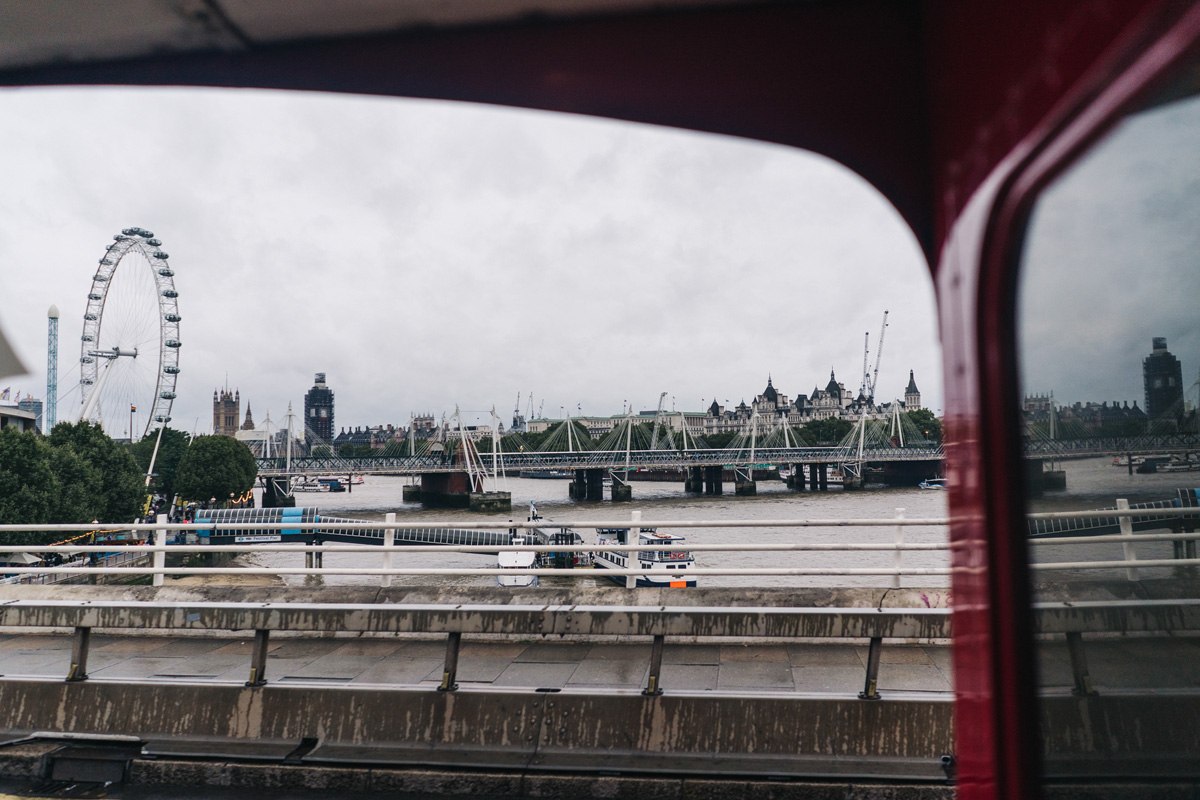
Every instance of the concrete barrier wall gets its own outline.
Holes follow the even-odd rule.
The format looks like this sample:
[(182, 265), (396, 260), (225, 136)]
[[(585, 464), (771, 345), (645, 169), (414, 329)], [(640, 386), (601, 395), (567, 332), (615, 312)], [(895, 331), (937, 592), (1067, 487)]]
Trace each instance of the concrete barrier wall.
[(661, 635), (686, 638), (704, 636), (799, 639), (804, 638), (851, 638), (930, 639), (950, 637), (949, 611), (924, 609), (828, 609), (774, 608), (758, 609), (693, 607), (468, 605), (355, 605), (299, 603), (135, 603), (92, 601), (51, 601), (15, 600), (0, 605), (0, 627), (203, 630), (212, 631), (368, 632), (373, 633), (451, 632), (521, 636), (636, 636)]
[(953, 751), (953, 705), (950, 699), (873, 702), (847, 698), (725, 696), (679, 693), (650, 697), (634, 692), (583, 693), (522, 690), (437, 692), (430, 689), (363, 687), (165, 685), (94, 681), (77, 683), (37, 680), (0, 680), (0, 728), (9, 736), (46, 732), (133, 734), (148, 742), (149, 752), (216, 757), (283, 757), (307, 738), (318, 742), (305, 759), (310, 762), (388, 763), (668, 771), (692, 773), (876, 774), (940, 778), (940, 757)]

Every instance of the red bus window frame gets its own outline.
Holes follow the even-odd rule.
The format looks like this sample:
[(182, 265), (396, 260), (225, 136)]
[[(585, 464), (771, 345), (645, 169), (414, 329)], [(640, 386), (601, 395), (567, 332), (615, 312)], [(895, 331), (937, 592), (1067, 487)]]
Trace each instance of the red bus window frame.
[(1040, 796), (1040, 751), (1025, 539), (1021, 535), (1025, 504), (1022, 480), (1015, 316), (1018, 265), (1028, 216), (1041, 191), (1150, 93), (1172, 77), (1180, 65), (1200, 55), (1200, 6), (1160, 8), (1129, 28), (1063, 97), (1050, 115), (1021, 141), (987, 178), (952, 225), (936, 276), (946, 376), (946, 437), (952, 525), (955, 613), (956, 732), (958, 755), (958, 796), (964, 800)]

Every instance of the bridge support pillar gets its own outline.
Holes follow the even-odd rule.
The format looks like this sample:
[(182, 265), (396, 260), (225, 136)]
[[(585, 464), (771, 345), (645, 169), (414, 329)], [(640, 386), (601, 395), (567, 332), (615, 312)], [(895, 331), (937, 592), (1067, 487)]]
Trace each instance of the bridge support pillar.
[(737, 480), (735, 483), (735, 496), (756, 496), (756, 482), (748, 479), (746, 480)]
[(1066, 475), (1064, 470), (1047, 469), (1049, 465), (1043, 461), (1030, 459), (1025, 462), (1026, 466), (1026, 486), (1030, 492), (1039, 493), (1044, 491), (1065, 490), (1066, 486)]
[(569, 493), (569, 498), (573, 500), (583, 500), (587, 499), (587, 489), (586, 470), (575, 470), (575, 475), (568, 487)]
[(1043, 485), (1046, 490), (1066, 490), (1066, 474), (1065, 470), (1046, 470), (1043, 476)]
[(262, 508), (295, 507), (295, 498), (288, 493), (290, 477), (285, 475), (269, 477), (265, 479), (262, 503)]
[(719, 495), (723, 494), (723, 466), (710, 466), (704, 468), (704, 493), (710, 495)]
[(436, 473), (426, 473), (421, 475), (420, 494), (420, 502), (427, 507), (470, 508), (470, 483), (468, 474), (464, 472)]
[(818, 477), (818, 487), (820, 491), (828, 491), (828, 464), (823, 463), (816, 465)]
[(621, 479), (615, 471), (612, 475), (611, 490), (611, 499), (615, 502), (629, 502), (632, 498), (632, 488), (630, 484)]
[(688, 467), (685, 473), (684, 489), (686, 493), (699, 494), (704, 492), (704, 467)]
[(812, 491), (819, 491), (818, 464), (809, 464), (807, 468), (808, 469), (809, 483), (809, 489)]
[(734, 470), (735, 496), (755, 496), (757, 492), (754, 477), (754, 472), (752, 467), (747, 467), (744, 471), (736, 468)]
[(468, 507), (469, 511), (488, 512), (498, 512), (511, 511), (511, 492), (468, 492)]
[(402, 487), (402, 502), (420, 502), (421, 498), (421, 487), (416, 484), (407, 484)]
[(850, 490), (861, 489), (863, 485), (863, 478), (861, 474), (856, 476), (845, 470), (843, 477), (843, 490)]
[(599, 501), (603, 499), (603, 485), (604, 469), (587, 469), (585, 473), (586, 486), (585, 488), (586, 494), (585, 499), (591, 501)]

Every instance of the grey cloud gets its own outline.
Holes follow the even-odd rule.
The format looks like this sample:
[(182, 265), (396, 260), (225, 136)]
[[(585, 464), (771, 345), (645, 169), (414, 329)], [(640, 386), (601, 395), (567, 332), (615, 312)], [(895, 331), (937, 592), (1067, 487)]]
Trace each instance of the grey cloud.
[(211, 391), (228, 377), (256, 413), (280, 421), (289, 400), (298, 408), (315, 372), (325, 371), (337, 393), (337, 426), (406, 422), (410, 411), (497, 406), (506, 413), (518, 391), (545, 399), (546, 413), (581, 403), (589, 413), (617, 413), (625, 399), (652, 406), (664, 389), (684, 408), (699, 408), (701, 398), (752, 396), (772, 372), (777, 387), (793, 395), (824, 384), (831, 363), (847, 386), (858, 387), (863, 330), (875, 339), (883, 307), (893, 311), (880, 384), (899, 394), (912, 367), (931, 407), (940, 407), (940, 366), (929, 276), (910, 232), (872, 188), (827, 160), (777, 146), (601, 120), (449, 103), (247, 91), (95, 89), (3, 92), (0, 102), (0, 153), (9, 185), (0, 232), (0, 257), (6, 289), (0, 300), (5, 329), (34, 374), (23, 387), (40, 395), (44, 380), (45, 308), (53, 302), (63, 310), (60, 394), (71, 384), (89, 272), (112, 234), (131, 223), (151, 228), (163, 239), (178, 273), (184, 344), (176, 425), (211, 424)]

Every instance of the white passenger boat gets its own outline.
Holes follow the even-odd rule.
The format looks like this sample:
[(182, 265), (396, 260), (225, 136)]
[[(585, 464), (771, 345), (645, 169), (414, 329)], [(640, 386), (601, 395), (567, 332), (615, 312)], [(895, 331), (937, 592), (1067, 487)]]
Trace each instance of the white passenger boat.
[[(504, 551), (499, 553), (497, 566), (501, 569), (510, 570), (526, 570), (535, 568), (538, 554), (534, 551)], [(520, 574), (504, 575), (497, 575), (497, 585), (505, 587), (525, 587), (538, 585), (538, 575)], [(526, 544), (524, 536), (513, 536), (512, 545), (522, 545)]]
[(918, 484), (919, 488), (926, 489), (942, 490), (946, 488), (946, 478), (930, 478), (923, 481)]
[[(663, 550), (631, 551), (598, 551), (593, 554), (594, 567), (598, 569), (617, 570), (634, 569), (647, 573), (634, 576), (614, 574), (606, 576), (623, 586), (628, 585), (626, 577), (634, 577), (636, 587), (694, 587), (697, 580), (686, 572), (694, 566), (694, 558), (690, 552), (681, 548), (684, 537), (659, 532), (654, 528), (640, 528), (636, 544), (643, 545), (661, 545)], [(630, 528), (597, 528), (598, 545), (621, 545), (630, 544)], [(670, 571), (674, 574), (648, 574), (652, 569), (656, 572)]]

